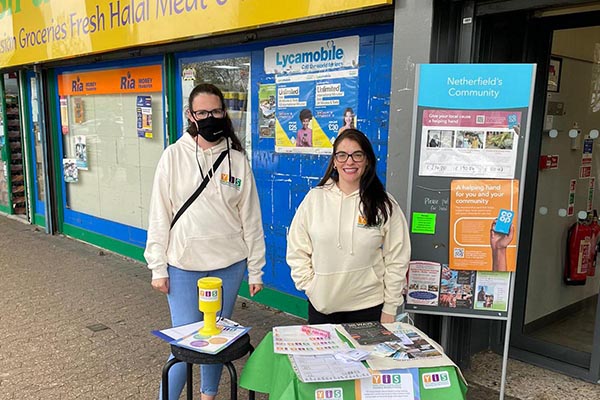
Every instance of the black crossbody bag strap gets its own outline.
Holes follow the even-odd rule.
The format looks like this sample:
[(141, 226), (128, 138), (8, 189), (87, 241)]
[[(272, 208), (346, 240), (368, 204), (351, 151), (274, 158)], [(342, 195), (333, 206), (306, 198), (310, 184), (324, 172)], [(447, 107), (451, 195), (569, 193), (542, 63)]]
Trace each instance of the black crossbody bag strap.
[(170, 228), (171, 230), (177, 221), (185, 211), (199, 196), (208, 184), (213, 175), (213, 171), (216, 171), (226, 156), (228, 151), (223, 151), (214, 163), (211, 169), (208, 173), (204, 178), (200, 185), (197, 189), (188, 199), (178, 211), (173, 219)]

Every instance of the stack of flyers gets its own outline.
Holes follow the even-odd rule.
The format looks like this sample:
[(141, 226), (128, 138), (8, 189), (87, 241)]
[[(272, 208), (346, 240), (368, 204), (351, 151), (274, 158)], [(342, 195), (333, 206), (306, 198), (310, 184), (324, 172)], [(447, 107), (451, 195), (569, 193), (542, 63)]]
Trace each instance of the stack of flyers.
[(385, 357), (391, 357), (395, 358), (394, 355), (399, 352), (404, 352), (408, 349), (399, 341), (391, 341), (382, 343), (376, 345), (372, 354), (376, 356)]
[(336, 353), (335, 356), (338, 359), (346, 361), (350, 361), (354, 362), (363, 361), (367, 359), (370, 354), (370, 352), (358, 349), (352, 349), (352, 350), (345, 352)]

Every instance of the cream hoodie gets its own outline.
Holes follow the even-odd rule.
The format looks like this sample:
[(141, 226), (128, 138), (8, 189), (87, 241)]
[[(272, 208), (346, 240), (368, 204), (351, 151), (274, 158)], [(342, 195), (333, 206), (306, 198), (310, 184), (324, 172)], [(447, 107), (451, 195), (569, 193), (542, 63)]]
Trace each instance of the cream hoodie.
[(410, 239), (406, 220), (397, 202), (390, 196), (393, 206), (392, 215), (385, 224), (374, 227), (366, 227), (366, 221), (359, 210), (360, 199), (359, 190), (347, 196), (331, 181), (324, 186), (311, 189), (296, 212), (289, 231), (287, 249), (287, 262), (291, 268), (291, 275), (298, 290), (303, 290), (316, 310), (325, 314), (344, 311), (354, 311), (372, 307), (384, 303), (383, 312), (396, 316), (397, 309), (403, 302), (402, 292), (406, 282), (406, 274), (410, 257)]
[(251, 168), (244, 154), (231, 149), (202, 193), (182, 215), (171, 231), (170, 224), (175, 214), (201, 183), (202, 179), (198, 165), (199, 161), (203, 174), (207, 174), (222, 151), (227, 151), (227, 142), (223, 140), (204, 152), (187, 132), (178, 141), (166, 149), (160, 159), (155, 174), (150, 205), (147, 241), (144, 255), (151, 270), (153, 279), (168, 277), (167, 264), (186, 270), (205, 271), (221, 269), (247, 258), (248, 266), (249, 284), (262, 283), (262, 269), (265, 263), (265, 248), (259, 201)]

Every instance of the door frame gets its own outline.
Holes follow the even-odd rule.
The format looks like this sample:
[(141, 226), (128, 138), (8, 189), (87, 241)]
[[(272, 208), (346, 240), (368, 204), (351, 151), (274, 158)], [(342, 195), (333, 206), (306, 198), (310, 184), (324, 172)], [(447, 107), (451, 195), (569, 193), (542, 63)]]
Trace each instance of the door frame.
[(524, 333), (528, 281), (533, 232), (538, 178), (545, 105), (547, 97), (547, 89), (548, 66), (550, 62), (553, 32), (557, 30), (599, 25), (600, 11), (543, 18), (530, 18), (524, 43), (523, 62), (532, 62), (537, 64), (537, 79), (534, 98), (527, 164), (523, 197), (523, 216), (531, 216), (521, 222), (518, 259), (517, 263), (519, 267), (516, 273), (514, 303), (511, 336), (511, 356), (526, 362), (559, 371), (578, 378), (597, 383), (600, 377), (600, 303), (597, 306), (592, 350), (591, 354), (533, 338)]

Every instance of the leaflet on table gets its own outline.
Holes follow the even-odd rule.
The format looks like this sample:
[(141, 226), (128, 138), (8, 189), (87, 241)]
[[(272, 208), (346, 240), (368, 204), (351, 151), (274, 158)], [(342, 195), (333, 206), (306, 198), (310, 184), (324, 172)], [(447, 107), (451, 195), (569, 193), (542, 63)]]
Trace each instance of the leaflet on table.
[(217, 327), (221, 327), (221, 332), (217, 334), (209, 336), (203, 335), (196, 331), (189, 335), (170, 343), (174, 345), (203, 353), (212, 354), (216, 354), (218, 353), (230, 345), (236, 340), (250, 330), (250, 328), (241, 326), (233, 326), (225, 325), (221, 323), (217, 323)]
[(159, 330), (151, 331), (154, 335), (174, 345), (186, 348), (203, 353), (216, 354), (228, 346), (241, 336), (248, 332), (251, 328), (241, 326), (237, 323), (228, 319), (223, 318), (216, 324), (223, 329), (219, 334), (207, 337), (199, 334), (198, 332), (204, 325), (203, 321), (193, 323), (166, 329), (158, 331)]
[[(443, 354), (443, 349), (426, 335), (422, 332), (413, 326), (405, 323), (396, 322), (391, 324), (382, 324), (388, 331), (393, 333), (392, 338), (396, 338), (399, 343), (405, 342), (407, 336), (414, 344), (414, 351), (418, 351), (422, 353), (422, 357), (417, 357), (400, 360), (397, 360), (390, 357), (380, 357), (373, 355), (367, 359), (367, 363), (371, 369), (380, 370), (396, 369), (400, 367), (405, 368), (421, 367), (456, 366), (448, 357)], [(343, 325), (338, 325), (338, 331), (350, 341), (352, 346), (369, 351), (374, 352), (376, 345), (360, 345), (344, 327)]]
[(411, 400), (420, 399), (420, 387), (419, 372), (418, 368), (412, 368), (410, 369), (398, 369), (383, 371), (372, 371), (372, 376), (368, 378), (364, 378), (356, 382), (356, 394), (360, 393), (360, 400), (367, 400), (393, 399), (398, 400)]
[(371, 377), (371, 373), (361, 362), (341, 360), (330, 354), (324, 355), (301, 355), (296, 354), (292, 355), (288, 355), (292, 367), (299, 379), (304, 383), (315, 382), (325, 382), (360, 379), (364, 378)]
[(273, 328), (273, 336), (274, 352), (281, 354), (318, 355), (342, 352), (349, 350), (349, 346), (342, 341), (338, 336), (334, 325), (327, 324), (321, 325), (310, 325), (313, 327), (329, 333), (329, 338), (319, 333), (319, 335), (307, 333), (301, 325), (293, 326), (282, 326)]

